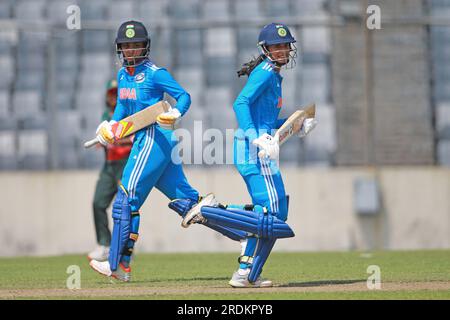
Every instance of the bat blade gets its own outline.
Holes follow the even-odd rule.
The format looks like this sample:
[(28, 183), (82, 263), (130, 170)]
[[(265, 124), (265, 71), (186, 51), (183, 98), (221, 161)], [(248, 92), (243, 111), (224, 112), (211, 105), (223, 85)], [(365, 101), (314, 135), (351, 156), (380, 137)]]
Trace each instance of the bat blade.
[(303, 109), (298, 110), (293, 113), (277, 131), (274, 136), (278, 136), (279, 141), (279, 145), (281, 145), (287, 141), (291, 136), (299, 132), (303, 123), (306, 118), (315, 118), (315, 104), (311, 104), (311, 105)]
[[(165, 101), (161, 101), (140, 111), (134, 114), (119, 121), (112, 126), (112, 130), (116, 140), (129, 136), (138, 131), (156, 122), (157, 117), (162, 113), (167, 112), (170, 107), (169, 103)], [(84, 147), (87, 148), (91, 147), (100, 142), (95, 138), (84, 143)]]

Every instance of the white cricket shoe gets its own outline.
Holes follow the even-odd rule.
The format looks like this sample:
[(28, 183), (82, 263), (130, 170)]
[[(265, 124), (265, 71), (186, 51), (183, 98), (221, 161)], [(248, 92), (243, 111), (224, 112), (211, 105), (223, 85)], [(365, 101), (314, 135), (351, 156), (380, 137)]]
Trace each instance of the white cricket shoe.
[(210, 193), (211, 194), (206, 195), (200, 202), (190, 209), (190, 210), (185, 216), (181, 224), (183, 228), (188, 228), (191, 224), (196, 223), (201, 223), (205, 221), (205, 219), (201, 214), (201, 210), (202, 206), (215, 206), (219, 204), (215, 198), (214, 194)]
[(107, 261), (109, 256), (109, 247), (105, 246), (99, 245), (92, 251), (88, 254), (88, 259), (91, 260), (103, 261)]
[(112, 270), (111, 272), (109, 261), (103, 261), (91, 260), (89, 263), (92, 269), (103, 275), (108, 277), (112, 276)]
[(272, 287), (273, 285), (272, 281), (270, 280), (261, 279), (261, 277), (257, 277), (259, 278), (254, 282), (249, 282), (248, 277), (250, 271), (249, 267), (248, 269), (238, 269), (238, 271), (234, 272), (234, 273), (231, 280), (229, 281), (229, 285), (235, 288), (249, 288), (268, 287)]
[(131, 269), (130, 267), (126, 267), (121, 263), (119, 263), (119, 265), (116, 271), (111, 271), (109, 261), (105, 261), (101, 262), (96, 260), (91, 260), (90, 263), (89, 263), (92, 269), (105, 276), (110, 277), (117, 279), (121, 281), (128, 282), (131, 280)]

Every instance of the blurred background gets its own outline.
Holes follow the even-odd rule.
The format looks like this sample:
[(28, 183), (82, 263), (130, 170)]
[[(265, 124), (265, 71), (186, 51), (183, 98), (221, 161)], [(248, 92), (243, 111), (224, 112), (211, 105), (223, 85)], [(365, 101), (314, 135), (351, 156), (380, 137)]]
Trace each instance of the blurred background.
[[(305, 140), (291, 139), (281, 150), (281, 163), (286, 188), (291, 197), (289, 223), (297, 234), (296, 238), (280, 241), (277, 245), (280, 250), (352, 250), (450, 248), (450, 12), (450, 0), (397, 0), (391, 1), (323, 0), (19, 0), (0, 0), (0, 179), (1, 185), (0, 238), (6, 245), (0, 248), (0, 255), (44, 255), (87, 251), (95, 242), (91, 205), (96, 179), (104, 160), (101, 150), (84, 150), (82, 142), (93, 137), (105, 109), (105, 83), (115, 76), (119, 67), (114, 48), (115, 31), (122, 22), (131, 19), (142, 21), (147, 27), (152, 41), (150, 55), (157, 65), (166, 67), (191, 95), (192, 105), (181, 125), (193, 133), (195, 121), (202, 121), (203, 130), (217, 128), (223, 132), (236, 126), (232, 103), (247, 79), (235, 76), (239, 67), (258, 54), (256, 44), (260, 28), (269, 22), (282, 22), (288, 25), (296, 38), (299, 51), (296, 68), (283, 71), (283, 116), (287, 116), (301, 106), (316, 102), (318, 126)], [(144, 206), (145, 215), (137, 249), (143, 251), (210, 251), (237, 250), (240, 246), (200, 226), (181, 230), (179, 218), (167, 208), (167, 200), (158, 192), (153, 192)], [(190, 182), (203, 193), (214, 191), (225, 204), (250, 202), (244, 184), (233, 165), (185, 165)], [(381, 11), (381, 30), (366, 29), (367, 6), (377, 4)], [(68, 30), (66, 24), (69, 5), (78, 5), (81, 11), (81, 30)], [(208, 142), (200, 135), (195, 135), (192, 144), (203, 147)], [(232, 144), (226, 144), (221, 152), (224, 160), (232, 151)]]

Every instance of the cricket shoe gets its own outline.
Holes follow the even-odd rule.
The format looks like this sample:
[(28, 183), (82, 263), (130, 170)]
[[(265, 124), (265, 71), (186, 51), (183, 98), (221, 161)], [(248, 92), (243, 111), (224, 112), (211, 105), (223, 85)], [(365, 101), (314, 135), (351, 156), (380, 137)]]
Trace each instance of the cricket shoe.
[(117, 279), (121, 281), (128, 282), (131, 280), (131, 269), (130, 267), (126, 267), (121, 263), (119, 263), (119, 268), (115, 271), (111, 271), (109, 261), (103, 261), (103, 262), (95, 260), (91, 260), (90, 263), (89, 263), (92, 269), (105, 276), (110, 277)]
[(259, 276), (255, 282), (251, 282), (248, 280), (248, 276), (250, 272), (250, 271), (249, 267), (248, 269), (238, 269), (238, 271), (234, 272), (234, 273), (231, 280), (229, 281), (229, 285), (235, 288), (253, 288), (268, 287), (272, 287), (273, 285), (272, 281), (270, 280), (261, 279)]
[(100, 245), (101, 246), (98, 246), (92, 251), (88, 254), (88, 258), (91, 262), (91, 260), (96, 260), (101, 262), (106, 261), (108, 260), (109, 254), (109, 247)]
[(205, 222), (205, 218), (201, 215), (201, 208), (204, 206), (217, 206), (218, 204), (217, 200), (215, 198), (214, 194), (210, 193), (201, 199), (200, 202), (190, 209), (183, 219), (182, 224), (181, 222), (182, 227), (187, 228), (192, 224), (195, 223), (201, 223)]

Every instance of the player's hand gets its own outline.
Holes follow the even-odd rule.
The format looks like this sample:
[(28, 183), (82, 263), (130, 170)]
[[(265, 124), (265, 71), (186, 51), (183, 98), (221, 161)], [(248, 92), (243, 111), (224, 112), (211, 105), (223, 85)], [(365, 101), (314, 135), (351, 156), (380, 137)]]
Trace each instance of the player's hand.
[(112, 131), (112, 126), (116, 121), (112, 120), (109, 122), (105, 120), (98, 127), (96, 131), (97, 139), (102, 145), (106, 146), (109, 144), (114, 143), (114, 135)]
[(162, 127), (169, 130), (174, 130), (176, 125), (177, 125), (180, 120), (181, 115), (180, 111), (176, 108), (170, 108), (167, 112), (160, 114), (157, 118), (157, 123)]
[(305, 136), (315, 128), (317, 124), (317, 120), (314, 119), (316, 118), (308, 118), (304, 120), (301, 128), (299, 132), (298, 131), (298, 136), (301, 138), (305, 137)]
[(252, 140), (252, 144), (260, 148), (258, 155), (260, 158), (268, 160), (269, 159), (273, 160), (277, 160), (279, 156), (279, 144), (278, 139), (266, 133), (265, 133), (253, 141)]

